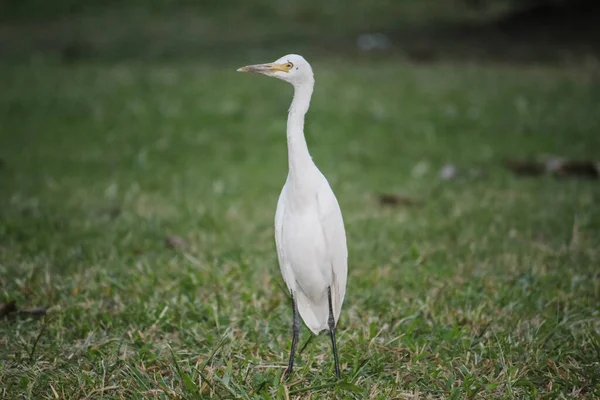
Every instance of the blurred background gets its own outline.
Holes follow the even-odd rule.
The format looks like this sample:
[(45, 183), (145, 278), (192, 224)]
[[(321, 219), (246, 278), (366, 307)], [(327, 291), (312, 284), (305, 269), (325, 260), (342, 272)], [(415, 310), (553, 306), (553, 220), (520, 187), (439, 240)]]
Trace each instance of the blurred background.
[(424, 62), (463, 59), (481, 61), (526, 62), (585, 62), (598, 54), (600, 30), (597, 23), (600, 5), (592, 0), (375, 0), (367, 4), (356, 0), (323, 2), (312, 0), (245, 1), (139, 0), (59, 0), (51, 2), (40, 0), (4, 0), (0, 5), (0, 57), (25, 60), (35, 57), (47, 57), (66, 62), (86, 60), (159, 59), (187, 59), (218, 60), (268, 57), (291, 50), (315, 57), (319, 54), (342, 55), (357, 57), (373, 52), (381, 56), (399, 56), (409, 60)]

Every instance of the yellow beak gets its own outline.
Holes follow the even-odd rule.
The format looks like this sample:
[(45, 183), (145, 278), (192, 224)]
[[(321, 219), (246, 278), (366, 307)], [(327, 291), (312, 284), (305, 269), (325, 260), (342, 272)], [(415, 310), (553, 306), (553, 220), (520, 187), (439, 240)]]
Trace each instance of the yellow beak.
[(236, 70), (239, 72), (250, 72), (266, 74), (271, 74), (277, 72), (288, 72), (290, 69), (288, 64), (281, 64), (268, 63), (264, 64), (249, 65), (242, 67)]

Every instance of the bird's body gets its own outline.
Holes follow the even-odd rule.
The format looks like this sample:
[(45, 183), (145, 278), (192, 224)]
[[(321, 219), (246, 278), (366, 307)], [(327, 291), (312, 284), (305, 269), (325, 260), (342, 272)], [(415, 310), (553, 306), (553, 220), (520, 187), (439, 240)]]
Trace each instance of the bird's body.
[(345, 293), (347, 269), (347, 252), (343, 220), (337, 200), (326, 179), (315, 166), (314, 176), (307, 182), (311, 189), (307, 196), (297, 195), (298, 191), (294, 189), (293, 179), (288, 178), (279, 198), (275, 220), (275, 236), (281, 272), (290, 292), (295, 295), (299, 312), (307, 327), (316, 334), (328, 328), (328, 288), (331, 288), (333, 312), (336, 324), (339, 317)]
[(242, 67), (239, 71), (258, 72), (290, 82), (294, 87), (294, 97), (288, 113), (287, 135), (289, 173), (279, 198), (275, 218), (275, 239), (281, 273), (291, 294), (294, 318), (292, 346), (288, 368), (288, 374), (292, 369), (299, 328), (298, 312), (311, 331), (317, 334), (326, 328), (330, 331), (335, 360), (336, 374), (340, 376), (335, 339), (335, 326), (339, 318), (346, 288), (347, 272), (347, 247), (343, 218), (338, 202), (327, 180), (314, 163), (309, 153), (304, 135), (304, 119), (309, 107), (314, 85), (313, 70), (303, 57), (296, 55), (287, 55), (273, 63)]

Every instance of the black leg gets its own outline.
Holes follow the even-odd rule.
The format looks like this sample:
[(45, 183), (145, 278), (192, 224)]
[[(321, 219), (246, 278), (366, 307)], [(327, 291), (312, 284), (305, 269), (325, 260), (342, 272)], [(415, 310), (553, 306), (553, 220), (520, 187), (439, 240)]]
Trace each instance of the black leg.
[(294, 360), (299, 334), (299, 314), (297, 309), (297, 305), (293, 293), (291, 295), (292, 300), (293, 320), (293, 330), (292, 343), (288, 367), (286, 371), (285, 375), (288, 376), (292, 373), (293, 369)]
[(331, 287), (328, 287), (329, 316), (328, 323), (329, 327), (332, 345), (333, 355), (334, 353), (335, 370), (337, 378), (341, 377), (339, 366), (335, 335), (335, 321), (332, 304), (331, 293)]

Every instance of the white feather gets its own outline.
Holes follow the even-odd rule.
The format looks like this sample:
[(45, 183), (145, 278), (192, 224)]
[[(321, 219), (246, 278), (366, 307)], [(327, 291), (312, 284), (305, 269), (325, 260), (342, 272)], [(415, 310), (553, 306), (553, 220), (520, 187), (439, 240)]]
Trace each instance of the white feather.
[(327, 180), (314, 163), (308, 151), (303, 131), (304, 117), (308, 109), (314, 85), (312, 70), (309, 65), (301, 56), (289, 55), (275, 62), (292, 62), (295, 66), (303, 68), (298, 74), (275, 76), (294, 84), (294, 98), (289, 110), (287, 133), (288, 142), (289, 174), (278, 201), (275, 219), (275, 239), (281, 272), (288, 288), (296, 300), (299, 312), (306, 325), (316, 334), (328, 327), (329, 306), (328, 301), (328, 289), (331, 288), (332, 306), (336, 325), (339, 318), (346, 290), (347, 272), (347, 250), (345, 230), (341, 211), (337, 200)]

